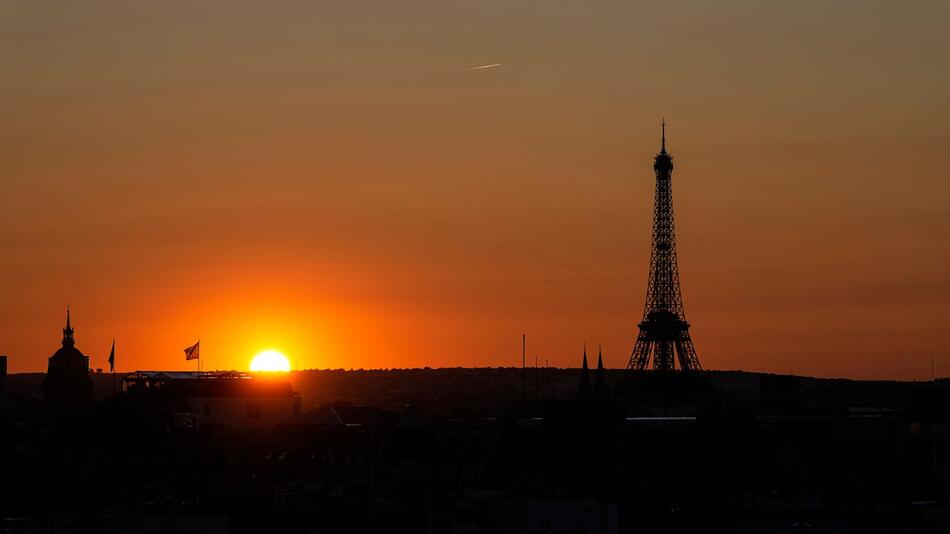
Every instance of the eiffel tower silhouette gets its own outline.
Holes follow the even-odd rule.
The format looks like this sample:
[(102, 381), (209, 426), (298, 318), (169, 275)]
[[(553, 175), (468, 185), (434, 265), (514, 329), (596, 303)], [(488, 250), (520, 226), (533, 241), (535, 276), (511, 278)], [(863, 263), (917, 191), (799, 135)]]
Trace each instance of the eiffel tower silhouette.
[(678, 360), (680, 369), (685, 371), (702, 370), (689, 331), (689, 324), (686, 320), (682, 300), (678, 270), (675, 240), (671, 184), (673, 164), (671, 155), (666, 151), (665, 124), (663, 120), (660, 152), (656, 155), (653, 167), (656, 175), (656, 185), (650, 272), (643, 320), (638, 324), (639, 332), (628, 366), (631, 370), (647, 370), (652, 359), (653, 371), (673, 371)]

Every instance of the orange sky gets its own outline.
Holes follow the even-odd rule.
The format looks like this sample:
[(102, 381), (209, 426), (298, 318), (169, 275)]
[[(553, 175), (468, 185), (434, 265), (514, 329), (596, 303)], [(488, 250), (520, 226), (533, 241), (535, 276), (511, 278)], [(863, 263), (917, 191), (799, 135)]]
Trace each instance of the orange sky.
[[(520, 334), (528, 333), (529, 354), (560, 366), (577, 365), (582, 342), (605, 344), (608, 366), (626, 366), (646, 290), (653, 188), (652, 162), (661, 115), (668, 120), (680, 263), (687, 316), (703, 367), (851, 377), (930, 378), (930, 352), (936, 353), (937, 374), (950, 375), (950, 99), (950, 4), (942, 0), (911, 2), (695, 2), (661, 3), (441, 2), (379, 3), (243, 2), (7, 2), (0, 7), (0, 348), (13, 372), (42, 370), (59, 343), (65, 306), (71, 305), (78, 347), (103, 368), (113, 334), (118, 338), (119, 369), (186, 368), (181, 349), (200, 338), (206, 368), (246, 368), (254, 352), (279, 347), (301, 368), (520, 365)], [(471, 71), (467, 68), (491, 63), (499, 68)]]

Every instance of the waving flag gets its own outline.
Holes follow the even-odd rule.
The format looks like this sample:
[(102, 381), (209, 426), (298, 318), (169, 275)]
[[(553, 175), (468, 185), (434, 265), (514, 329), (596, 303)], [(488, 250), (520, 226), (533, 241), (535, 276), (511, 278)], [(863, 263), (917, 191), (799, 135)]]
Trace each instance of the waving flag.
[(184, 352), (186, 356), (186, 360), (194, 360), (199, 359), (199, 347), (200, 341), (185, 349), (184, 348)]
[(113, 342), (112, 347), (108, 361), (108, 362), (110, 366), (110, 373), (114, 372), (115, 356), (115, 339), (113, 339)]

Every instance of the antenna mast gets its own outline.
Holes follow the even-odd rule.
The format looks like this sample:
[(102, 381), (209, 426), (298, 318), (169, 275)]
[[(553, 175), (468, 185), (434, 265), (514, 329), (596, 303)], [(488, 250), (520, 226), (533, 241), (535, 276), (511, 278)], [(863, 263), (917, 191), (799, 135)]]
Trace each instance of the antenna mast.
[(526, 350), (526, 334), (522, 334), (522, 399), (523, 405), (526, 401)]

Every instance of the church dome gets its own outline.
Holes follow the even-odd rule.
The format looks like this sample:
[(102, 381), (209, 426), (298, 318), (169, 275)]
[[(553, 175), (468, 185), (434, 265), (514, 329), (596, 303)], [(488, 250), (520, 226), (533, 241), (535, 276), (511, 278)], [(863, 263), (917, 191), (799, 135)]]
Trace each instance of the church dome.
[(80, 351), (73, 346), (71, 347), (63, 346), (56, 351), (49, 359), (49, 364), (48, 371), (51, 372), (55, 369), (62, 372), (80, 371), (87, 374), (89, 368), (87, 357)]
[(75, 346), (74, 331), (71, 325), (68, 309), (66, 326), (63, 330), (62, 346), (49, 358), (47, 374), (43, 381), (44, 397), (44, 403), (50, 411), (59, 412), (72, 412), (83, 411), (92, 406), (93, 383), (89, 373), (89, 359), (79, 350)]

